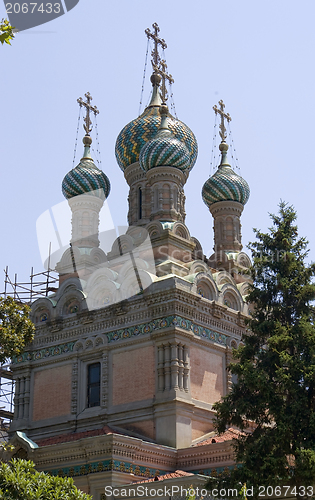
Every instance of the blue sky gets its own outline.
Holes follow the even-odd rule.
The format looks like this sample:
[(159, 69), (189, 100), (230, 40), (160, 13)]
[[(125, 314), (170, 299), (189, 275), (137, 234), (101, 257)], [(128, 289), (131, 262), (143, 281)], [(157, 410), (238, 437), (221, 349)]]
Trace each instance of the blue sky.
[[(3, 232), (0, 249), (1, 273), (6, 264), (21, 279), (26, 279), (32, 265), (38, 273), (42, 268), (36, 233), (36, 221), (43, 212), (64, 200), (61, 191), (61, 183), (64, 176), (72, 167), (78, 115), (77, 98), (89, 91), (100, 112), (98, 120), (102, 167), (110, 180), (112, 188), (108, 203), (115, 225), (126, 224), (128, 187), (115, 159), (114, 149), (116, 138), (123, 126), (138, 115), (146, 47), (145, 29), (157, 21), (168, 46), (166, 53), (169, 72), (174, 76), (173, 92), (178, 117), (188, 125), (196, 135), (199, 147), (199, 157), (186, 185), (186, 222), (192, 235), (198, 238), (206, 254), (211, 255), (213, 244), (212, 217), (201, 198), (202, 185), (209, 176), (214, 122), (213, 105), (223, 99), (232, 118), (231, 128), (242, 175), (250, 185), (251, 195), (242, 215), (243, 246), (254, 238), (252, 228), (266, 229), (270, 225), (268, 212), (276, 212), (280, 198), (294, 205), (298, 212), (299, 232), (310, 241), (310, 259), (315, 260), (315, 239), (313, 219), (314, 181), (314, 112), (315, 104), (313, 55), (315, 44), (314, 18), (315, 6), (313, 2), (232, 0), (217, 2), (205, 0), (136, 1), (80, 0), (79, 4), (67, 14), (47, 24), (18, 34), (11, 46), (0, 46), (2, 99), (1, 126), (1, 227)], [(81, 158), (83, 129), (80, 129), (76, 162)], [(148, 99), (150, 90), (148, 65), (144, 104)], [(0, 3), (0, 18), (5, 16), (4, 6)]]

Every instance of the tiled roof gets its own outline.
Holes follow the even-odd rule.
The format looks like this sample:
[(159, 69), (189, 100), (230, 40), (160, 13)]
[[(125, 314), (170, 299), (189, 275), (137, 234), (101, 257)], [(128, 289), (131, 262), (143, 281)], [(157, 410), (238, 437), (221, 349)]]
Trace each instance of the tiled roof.
[[(176, 470), (175, 472), (169, 473), (162, 475), (157, 476), (154, 478), (150, 478), (144, 481), (141, 481), (141, 484), (143, 483), (158, 481), (162, 481), (166, 479), (171, 479), (189, 476), (194, 476), (194, 474), (180, 470)], [(140, 484), (140, 483), (136, 483), (139, 484)]]
[(111, 434), (114, 432), (106, 424), (103, 428), (86, 431), (75, 433), (65, 434), (51, 437), (44, 439), (38, 440), (37, 443), (39, 447), (47, 446), (67, 442), (79, 440), (83, 438), (96, 436), (101, 435)]
[(229, 429), (219, 436), (220, 435), (215, 435), (212, 437), (208, 438), (193, 445), (194, 446), (201, 446), (209, 444), (220, 443), (232, 440), (233, 439), (237, 439), (239, 435), (243, 434), (239, 431), (235, 429), (231, 428), (229, 428)]

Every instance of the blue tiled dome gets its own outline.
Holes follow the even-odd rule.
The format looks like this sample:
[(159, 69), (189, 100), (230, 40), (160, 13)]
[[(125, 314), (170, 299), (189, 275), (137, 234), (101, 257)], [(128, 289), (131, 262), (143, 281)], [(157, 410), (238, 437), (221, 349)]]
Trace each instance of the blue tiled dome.
[(85, 143), (86, 147), (85, 148), (84, 156), (78, 165), (66, 174), (62, 183), (62, 192), (66, 199), (69, 199), (75, 196), (89, 193), (92, 195), (105, 199), (108, 197), (110, 190), (110, 181), (103, 171), (96, 166), (90, 156), (89, 149), (89, 144)]
[(220, 201), (235, 201), (245, 205), (249, 198), (250, 192), (249, 186), (245, 180), (234, 172), (229, 164), (226, 163), (226, 154), (228, 147), (226, 143), (220, 143), (220, 149), (223, 154), (221, 163), (214, 175), (209, 178), (205, 183), (202, 190), (202, 198), (205, 204), (209, 207), (213, 204)]
[(175, 136), (169, 129), (169, 121), (167, 116), (168, 110), (166, 106), (161, 106), (160, 110), (162, 117), (161, 125), (155, 137), (146, 143), (141, 150), (139, 158), (140, 166), (146, 171), (152, 168), (162, 166), (170, 166), (175, 167), (183, 171), (188, 169), (189, 171), (191, 158), (189, 151), (184, 142), (178, 140)]
[[(140, 116), (125, 126), (119, 134), (116, 143), (115, 152), (117, 161), (120, 167), (123, 171), (131, 164), (139, 161), (140, 152), (146, 142), (154, 138), (159, 128), (161, 119), (159, 109), (161, 105), (149, 105)], [(175, 138), (183, 142), (188, 150), (190, 157), (190, 168), (192, 168), (196, 162), (198, 151), (197, 141), (192, 131), (182, 122), (176, 119), (168, 112), (169, 122), (169, 129), (174, 134)]]

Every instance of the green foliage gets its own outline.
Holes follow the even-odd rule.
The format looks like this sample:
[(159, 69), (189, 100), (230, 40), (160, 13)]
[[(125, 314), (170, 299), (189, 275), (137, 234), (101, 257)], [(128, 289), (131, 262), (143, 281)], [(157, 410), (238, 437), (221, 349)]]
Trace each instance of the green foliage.
[(33, 339), (35, 328), (29, 317), (30, 308), (24, 304), (15, 302), (10, 296), (6, 298), (0, 298), (0, 363), (3, 363), (7, 359), (19, 354), (23, 351), (26, 344), (30, 343)]
[(253, 281), (248, 298), (253, 307), (252, 315), (248, 321), (249, 333), (243, 339), (244, 345), (233, 353), (237, 362), (230, 365), (231, 372), (237, 376), (237, 383), (233, 385), (230, 394), (214, 406), (217, 412), (216, 428), (222, 434), (228, 426), (237, 426), (244, 433), (235, 442), (236, 462), (243, 465), (234, 469), (228, 477), (219, 479), (220, 487), (235, 486), (246, 483), (247, 487), (261, 485), (276, 485), (283, 481), (287, 484), (308, 486), (314, 484), (315, 476), (315, 327), (314, 323), (315, 313), (312, 303), (315, 297), (315, 286), (312, 281), (315, 274), (315, 264), (307, 265), (305, 261), (308, 253), (306, 239), (298, 237), (297, 227), (294, 223), (297, 215), (292, 207), (280, 202), (279, 215), (270, 215), (274, 226), (266, 233), (255, 230), (257, 241), (249, 245), (253, 256), (252, 277)]
[(90, 496), (83, 493), (75, 487), (72, 478), (55, 477), (45, 473), (36, 471), (35, 466), (33, 462), (24, 460), (12, 459), (10, 463), (0, 463), (0, 500), (91, 500)]
[(10, 40), (13, 40), (14, 36), (15, 36), (13, 31), (14, 27), (12, 27), (7, 19), (3, 19), (0, 23), (0, 41), (2, 45), (5, 43), (11, 45)]

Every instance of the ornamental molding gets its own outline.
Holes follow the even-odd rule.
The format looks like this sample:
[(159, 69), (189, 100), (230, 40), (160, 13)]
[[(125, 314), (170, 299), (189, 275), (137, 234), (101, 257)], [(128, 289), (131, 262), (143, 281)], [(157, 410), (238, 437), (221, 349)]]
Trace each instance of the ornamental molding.
[(161, 444), (156, 450), (156, 444), (145, 442), (137, 438), (133, 438), (128, 436), (119, 436), (116, 434), (104, 435), (73, 442), (66, 442), (51, 446), (45, 446), (36, 450), (36, 464), (45, 465), (61, 462), (65, 464), (70, 463), (81, 458), (101, 456), (118, 457), (126, 457), (138, 462), (155, 464), (156, 463), (164, 463), (166, 466), (175, 465), (176, 461), (176, 450), (168, 449)]
[(244, 207), (244, 205), (236, 201), (229, 200), (231, 201), (224, 201), (216, 202), (210, 205), (209, 209), (213, 217), (218, 216), (216, 215), (220, 213), (228, 215), (229, 213), (234, 212), (240, 217), (243, 211)]
[[(205, 341), (219, 344), (223, 346), (228, 346), (228, 338), (226, 335), (203, 326), (197, 324), (193, 321), (177, 315), (171, 315), (166, 317), (152, 320), (146, 323), (132, 326), (103, 334), (107, 339), (108, 344), (133, 338), (139, 338), (160, 331), (172, 328), (182, 330), (194, 335), (194, 338), (198, 338)], [(12, 359), (12, 364), (17, 365), (27, 362), (47, 360), (65, 354), (73, 353), (75, 342), (68, 342), (68, 343), (53, 346), (39, 350), (27, 351)], [(74, 396), (74, 388), (72, 393)]]
[[(163, 184), (168, 182), (175, 184), (177, 188), (181, 189), (186, 182), (187, 179), (185, 177), (180, 170), (176, 169), (178, 171), (176, 172), (159, 171), (164, 167), (155, 167), (147, 172), (147, 177), (150, 184), (151, 188), (155, 187), (156, 183), (161, 183), (160, 189), (163, 189)], [(175, 170), (175, 167), (169, 167), (172, 168)], [(182, 174), (183, 175), (178, 175), (178, 173)], [(157, 172), (154, 170), (160, 170)]]
[[(79, 476), (111, 470), (127, 473), (132, 473), (136, 476), (149, 477), (154, 477), (156, 470), (163, 468), (165, 473), (180, 468), (196, 471), (197, 467), (205, 467), (220, 463), (235, 462), (235, 456), (231, 448), (230, 442), (191, 447), (184, 450), (168, 450), (161, 446), (156, 449), (156, 445), (144, 442), (138, 443), (138, 439), (125, 436), (110, 435), (94, 437), (92, 441), (88, 440), (73, 443), (69, 449), (69, 443), (62, 443), (57, 450), (55, 445), (49, 454), (47, 448), (36, 449), (36, 464), (43, 467), (54, 466), (46, 471), (53, 475), (68, 476)], [(63, 455), (66, 447), (67, 456)], [(104, 442), (103, 436), (107, 442), (106, 446)], [(78, 464), (78, 460), (85, 462)], [(121, 461), (118, 457), (126, 459)]]
[[(174, 315), (187, 316), (196, 322), (227, 335), (240, 338), (246, 330), (244, 323), (245, 315), (238, 312), (232, 313), (226, 306), (213, 301), (202, 300), (200, 296), (188, 290), (191, 284), (182, 278), (173, 278), (172, 286), (169, 290), (145, 291), (143, 295), (127, 302), (121, 315), (114, 316), (118, 304), (98, 310), (84, 313), (73, 318), (68, 318), (43, 325), (39, 325), (36, 330), (36, 335), (32, 345), (35, 349), (54, 343), (64, 343), (74, 341), (94, 335), (107, 333), (111, 330), (121, 330), (139, 323), (148, 323), (155, 317)], [(182, 288), (183, 284), (186, 289)]]
[(148, 182), (147, 181), (146, 177), (146, 173), (142, 170), (138, 161), (134, 163), (129, 165), (128, 166), (124, 171), (124, 175), (128, 185), (131, 187), (133, 183), (139, 180)]
[(68, 200), (71, 210), (85, 209), (88, 208), (93, 210), (97, 212), (99, 212), (103, 205), (104, 201), (102, 199), (92, 195), (78, 195), (68, 199)]
[(30, 362), (49, 358), (72, 352), (75, 342), (69, 342), (67, 343), (48, 347), (44, 349), (32, 351), (27, 351), (22, 354), (18, 356), (14, 356), (12, 359), (12, 364), (17, 364), (22, 363), (26, 361)]
[(197, 325), (193, 321), (174, 315), (165, 318), (155, 319), (148, 323), (119, 330), (115, 332), (107, 333), (108, 344), (136, 336), (150, 334), (154, 331), (158, 330), (162, 330), (171, 326), (187, 331), (191, 331), (195, 336), (209, 340), (211, 342), (216, 342), (223, 345), (227, 345), (227, 337), (223, 334), (214, 331), (202, 326)]

